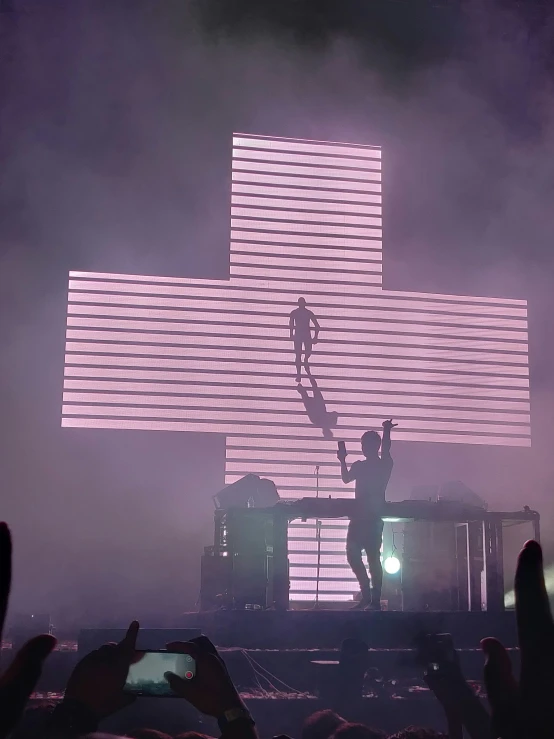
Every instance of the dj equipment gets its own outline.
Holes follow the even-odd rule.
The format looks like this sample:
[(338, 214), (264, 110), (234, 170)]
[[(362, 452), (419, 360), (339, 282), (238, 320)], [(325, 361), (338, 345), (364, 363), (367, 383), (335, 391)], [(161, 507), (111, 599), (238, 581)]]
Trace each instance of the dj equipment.
[(248, 474), (235, 482), (225, 487), (212, 498), (217, 509), (229, 509), (235, 507), (247, 507), (266, 508), (275, 505), (279, 500), (279, 494), (273, 481), (265, 478), (261, 478), (254, 474)]
[[(450, 524), (448, 536), (456, 581), (444, 586), (454, 590), (448, 604), (421, 601), (416, 574), (427, 572), (432, 552), (430, 533), (438, 540), (438, 531), (421, 530), (418, 542), (413, 536), (404, 557), (404, 608), (418, 610), (425, 608), (442, 609), (500, 611), (504, 609), (503, 524), (532, 523), (534, 539), (540, 540), (540, 515), (527, 507), (518, 512), (489, 512), (482, 506), (449, 500), (407, 500), (385, 503), (381, 512), (382, 520), (396, 523), (423, 522), (435, 524)], [(282, 500), (272, 507), (263, 509), (247, 508), (216, 511), (213, 556), (230, 557), (232, 575), (228, 590), (230, 595), (229, 602), (240, 608), (254, 603), (264, 608), (271, 605), (279, 609), (289, 609), (288, 524), (294, 520), (351, 518), (357, 515), (357, 502), (351, 498), (313, 498)], [(427, 552), (421, 544), (427, 540)]]
[[(468, 521), (481, 519), (486, 510), (482, 507), (446, 500), (435, 502), (424, 500), (408, 500), (400, 502), (386, 502), (382, 510), (382, 517), (385, 521), (398, 522), (418, 520), (458, 522), (460, 520)], [(350, 518), (356, 515), (359, 503), (353, 498), (303, 498), (298, 500), (281, 501), (275, 506), (275, 510), (278, 515), (286, 515), (290, 521), (297, 518), (303, 519), (318, 518)]]
[(200, 608), (209, 610), (221, 607), (242, 609), (247, 608), (266, 608), (273, 605), (273, 550), (274, 508), (232, 508), (226, 511), (216, 510), (214, 546), (206, 549), (202, 560)]

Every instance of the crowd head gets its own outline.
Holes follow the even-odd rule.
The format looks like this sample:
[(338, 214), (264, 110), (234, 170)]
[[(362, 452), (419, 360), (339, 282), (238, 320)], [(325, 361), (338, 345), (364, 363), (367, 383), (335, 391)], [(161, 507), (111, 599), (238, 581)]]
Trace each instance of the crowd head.
[[(530, 540), (524, 547), (518, 559), (515, 581), (516, 610), (521, 661), (520, 680), (514, 677), (508, 652), (495, 638), (485, 638), (482, 643), (485, 659), (484, 680), (490, 704), (490, 714), (486, 711), (463, 676), (458, 659), (449, 659), (448, 663), (426, 674), (427, 684), (443, 708), (450, 739), (459, 739), (465, 730), (471, 739), (553, 739), (554, 733), (554, 623), (545, 586), (542, 551), (538, 543)], [(107, 644), (86, 655), (76, 666), (69, 679), (63, 700), (56, 705), (46, 704), (25, 712), (27, 703), (40, 677), (43, 665), (57, 642), (52, 635), (40, 635), (30, 640), (17, 653), (12, 663), (0, 677), (0, 739), (11, 736), (20, 739), (76, 739), (98, 731), (103, 720), (133, 703), (136, 697), (123, 691), (129, 667), (137, 661), (136, 641), (140, 625), (134, 620), (119, 644)], [(195, 678), (187, 680), (170, 672), (164, 676), (173, 694), (186, 701), (202, 714), (216, 720), (222, 739), (258, 739), (255, 723), (231, 678), (222, 657), (209, 639), (203, 636), (188, 642), (173, 642), (167, 645), (167, 650), (192, 657), (196, 664)], [(305, 721), (300, 734), (301, 739), (381, 739), (388, 735), (379, 729), (353, 722), (331, 710), (322, 710), (313, 714)], [(12, 570), (12, 542), (8, 525), (1, 523), (0, 528), (0, 640), (8, 607)], [(388, 739), (435, 739), (444, 736), (429, 728), (409, 727), (393, 735)], [(137, 739), (168, 739), (169, 735), (153, 728), (128, 731), (127, 736)], [(176, 739), (211, 739), (203, 734), (190, 732), (178, 734)]]

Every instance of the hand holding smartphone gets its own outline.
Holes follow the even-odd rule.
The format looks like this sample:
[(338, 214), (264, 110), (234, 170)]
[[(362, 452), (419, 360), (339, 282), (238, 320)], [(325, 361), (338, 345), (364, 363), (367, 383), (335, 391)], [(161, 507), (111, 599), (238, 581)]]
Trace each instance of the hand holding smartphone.
[(177, 697), (171, 688), (165, 676), (167, 672), (173, 673), (185, 680), (193, 680), (196, 674), (196, 662), (191, 655), (163, 650), (146, 650), (144, 651), (136, 651), (134, 660), (129, 669), (124, 687), (124, 692), (130, 694), (151, 697)]
[(447, 633), (439, 634), (427, 634), (424, 639), (422, 646), (422, 655), (426, 664), (426, 668), (427, 672), (438, 672), (446, 667), (457, 664), (457, 658), (451, 634)]
[(338, 446), (337, 457), (341, 462), (345, 460), (347, 455), (346, 446), (344, 441), (338, 441)]

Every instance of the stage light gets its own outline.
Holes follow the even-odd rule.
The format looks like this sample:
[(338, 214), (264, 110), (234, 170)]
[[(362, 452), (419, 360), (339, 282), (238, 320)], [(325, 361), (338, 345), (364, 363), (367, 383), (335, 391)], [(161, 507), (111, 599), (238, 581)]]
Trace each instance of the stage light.
[(392, 575), (396, 574), (400, 571), (401, 565), (399, 559), (395, 556), (390, 556), (385, 559), (384, 564), (384, 568), (386, 573)]
[[(551, 604), (554, 604), (554, 563), (545, 568), (544, 578), (545, 580), (545, 585)], [(512, 589), (504, 594), (504, 604), (505, 608), (511, 609), (515, 608), (515, 591)]]

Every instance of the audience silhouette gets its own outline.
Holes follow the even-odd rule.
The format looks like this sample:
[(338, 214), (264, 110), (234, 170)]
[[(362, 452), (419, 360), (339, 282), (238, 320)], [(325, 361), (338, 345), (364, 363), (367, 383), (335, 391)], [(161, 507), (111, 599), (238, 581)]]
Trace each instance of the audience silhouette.
[[(448, 738), (457, 739), (466, 731), (470, 739), (488, 739), (492, 736), (507, 739), (550, 739), (554, 734), (554, 711), (551, 697), (554, 684), (554, 625), (545, 584), (542, 549), (536, 541), (528, 541), (520, 554), (515, 575), (516, 612), (520, 651), (521, 673), (519, 682), (513, 675), (508, 653), (500, 642), (492, 638), (484, 639), (481, 644), (486, 657), (484, 677), (491, 710), (489, 715), (463, 674), (458, 654), (443, 657), (434, 650), (431, 664), (428, 655), (419, 654), (419, 663), (427, 666), (425, 680), (443, 708), (448, 725)], [(20, 649), (12, 663), (0, 677), (0, 739), (39, 737), (47, 739), (78, 739), (98, 730), (100, 722), (130, 705), (135, 697), (123, 692), (129, 666), (137, 657), (136, 646), (139, 624), (134, 620), (120, 644), (107, 644), (85, 656), (74, 668), (63, 698), (53, 710), (51, 704), (31, 726), (22, 721), (24, 710), (41, 674), (42, 668), (56, 644), (55, 638), (46, 634), (35, 637)], [(165, 676), (175, 696), (185, 700), (198, 712), (217, 721), (221, 739), (258, 739), (255, 724), (216, 647), (205, 636), (188, 641), (167, 643), (167, 650), (193, 656), (197, 667), (195, 679), (187, 681), (170, 672)], [(346, 737), (358, 739), (386, 736), (383, 732), (360, 724), (350, 723), (332, 711), (321, 711), (306, 720), (301, 735), (302, 739), (324, 739)], [(10, 531), (5, 523), (0, 523), (0, 640), (9, 601), (12, 564), (12, 545)], [(438, 732), (418, 727), (409, 727), (388, 739), (437, 739)], [(131, 732), (131, 736), (166, 738), (158, 730)]]

